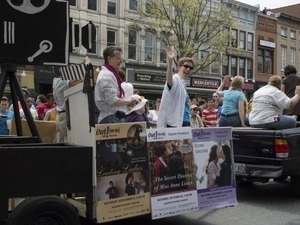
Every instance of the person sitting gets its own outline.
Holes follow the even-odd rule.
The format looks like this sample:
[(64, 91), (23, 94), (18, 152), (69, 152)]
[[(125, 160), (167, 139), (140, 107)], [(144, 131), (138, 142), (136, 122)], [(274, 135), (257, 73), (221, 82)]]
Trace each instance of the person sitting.
[(145, 107), (147, 100), (138, 95), (132, 95), (131, 98), (133, 98), (135, 100), (134, 105), (126, 114), (125, 118), (125, 122), (147, 122), (147, 117), (144, 116), (145, 111)]
[(292, 128), (296, 127), (297, 123), (296, 119), (294, 117), (287, 115), (283, 115), (283, 109), (292, 109), (298, 102), (300, 98), (300, 85), (295, 87), (295, 93), (294, 97), (290, 98), (282, 91), (280, 90), (282, 82), (282, 77), (278, 75), (274, 75), (269, 78), (268, 84), (261, 88), (256, 91), (253, 96), (252, 109), (249, 115), (249, 122), (251, 127), (273, 129), (277, 130), (282, 129)]

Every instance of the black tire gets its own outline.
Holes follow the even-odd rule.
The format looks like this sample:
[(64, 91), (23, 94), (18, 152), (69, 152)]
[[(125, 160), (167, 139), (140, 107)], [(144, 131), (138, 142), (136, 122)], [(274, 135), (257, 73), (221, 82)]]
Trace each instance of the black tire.
[(57, 196), (45, 196), (41, 197), (36, 197), (28, 198), (21, 202), (12, 212), (9, 216), (7, 221), (7, 225), (69, 225), (80, 225), (80, 220), (76, 208), (68, 202)]

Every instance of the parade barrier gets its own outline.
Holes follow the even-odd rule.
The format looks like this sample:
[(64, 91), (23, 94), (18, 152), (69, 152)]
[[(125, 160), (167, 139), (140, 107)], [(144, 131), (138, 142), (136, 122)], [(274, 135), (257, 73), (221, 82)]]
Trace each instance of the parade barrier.
[[(56, 123), (55, 121), (51, 121), (35, 120), (34, 122), (36, 126), (40, 136), (42, 143), (55, 143), (56, 133)], [(22, 119), (21, 121), (22, 133), (23, 131), (23, 136), (30, 136), (32, 135), (27, 122), (25, 119)], [(10, 135), (16, 135), (17, 133), (16, 131), (15, 120), (12, 120), (11, 123)]]

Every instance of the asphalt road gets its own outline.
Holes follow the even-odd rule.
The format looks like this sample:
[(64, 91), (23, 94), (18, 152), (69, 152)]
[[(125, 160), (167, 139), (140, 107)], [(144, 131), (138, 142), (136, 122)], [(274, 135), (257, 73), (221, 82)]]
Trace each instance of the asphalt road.
[(249, 186), (238, 185), (237, 192), (238, 206), (197, 212), (156, 220), (151, 220), (150, 216), (137, 217), (124, 220), (105, 223), (107, 225), (115, 225), (119, 224), (126, 225), (131, 225), (135, 224), (142, 225), (217, 225), (300, 225), (300, 197), (295, 196), (290, 190), (289, 186), (284, 184), (272, 183), (264, 184), (256, 183)]

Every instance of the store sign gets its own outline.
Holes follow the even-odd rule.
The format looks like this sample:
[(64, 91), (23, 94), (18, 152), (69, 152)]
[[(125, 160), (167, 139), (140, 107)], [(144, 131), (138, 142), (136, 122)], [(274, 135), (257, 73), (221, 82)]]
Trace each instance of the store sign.
[(259, 45), (260, 43), (260, 46), (270, 47), (271, 48), (275, 48), (276, 44), (273, 42), (266, 41), (264, 40), (260, 40)]
[(201, 88), (216, 89), (219, 87), (220, 83), (220, 79), (215, 79), (201, 78), (197, 78), (193, 77), (192, 79), (191, 77), (191, 87)]
[(157, 83), (164, 84), (166, 80), (166, 78), (167, 77), (158, 75), (154, 75), (144, 74), (136, 73), (134, 74), (135, 78), (134, 80), (137, 82), (150, 83)]

